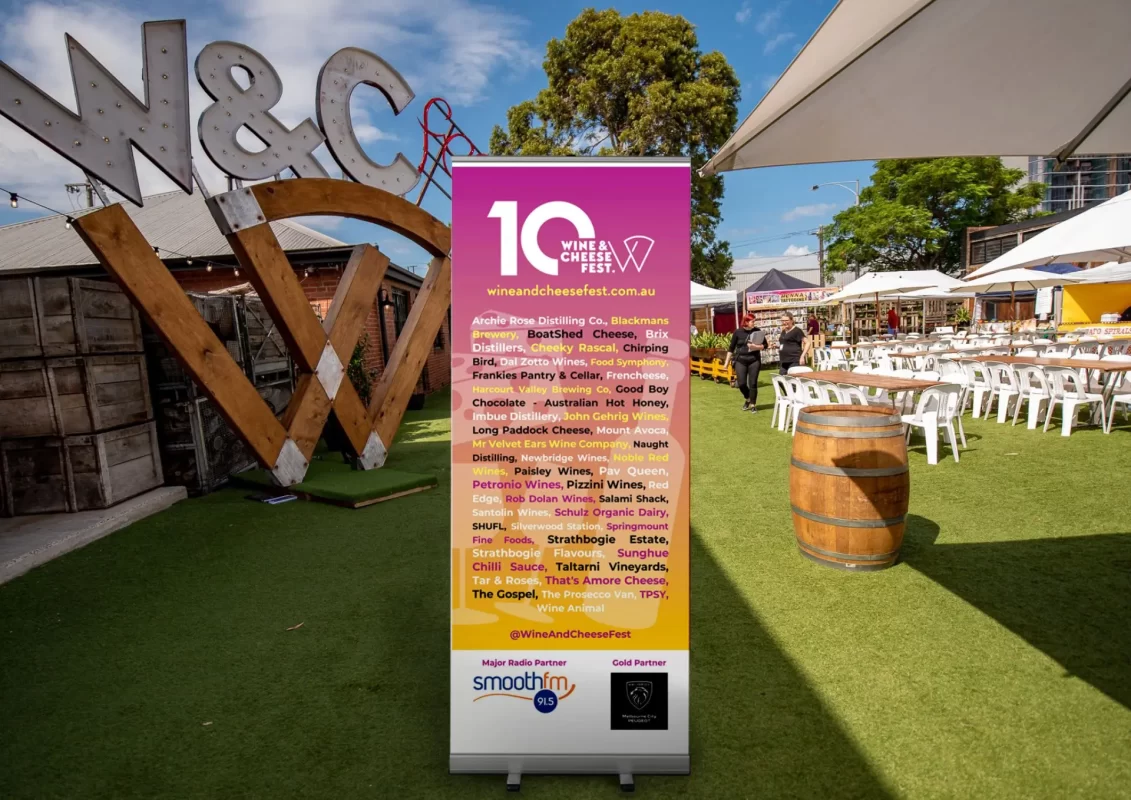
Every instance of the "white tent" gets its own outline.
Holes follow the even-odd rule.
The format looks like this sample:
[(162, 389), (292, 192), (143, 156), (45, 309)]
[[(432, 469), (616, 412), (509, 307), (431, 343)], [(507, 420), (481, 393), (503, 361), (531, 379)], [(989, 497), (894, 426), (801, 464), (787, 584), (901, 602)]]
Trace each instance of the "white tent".
[(724, 290), (714, 289), (691, 281), (691, 308), (728, 304), (735, 304), (737, 300), (737, 292), (733, 290)]
[(1024, 155), (1131, 152), (1131, 65), (1127, 53), (1127, 33), (1131, 28), (1131, 1), (1117, 0), (841, 0), (733, 136), (702, 170), (706, 174), (765, 166), (910, 157)]
[(975, 279), (1012, 268), (1039, 266), (1060, 262), (1086, 262), (1131, 261), (1131, 192), (1127, 192), (1043, 231), (975, 271), (968, 278)]
[(739, 312), (738, 292), (734, 290), (719, 290), (696, 283), (691, 281), (691, 308), (711, 307), (718, 305), (730, 304), (734, 308), (736, 328), (741, 322)]

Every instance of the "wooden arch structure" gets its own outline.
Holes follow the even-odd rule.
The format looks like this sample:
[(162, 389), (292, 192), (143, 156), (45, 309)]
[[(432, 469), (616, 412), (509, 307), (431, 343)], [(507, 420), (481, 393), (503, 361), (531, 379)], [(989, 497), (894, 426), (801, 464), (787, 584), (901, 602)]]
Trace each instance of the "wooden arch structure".
[[(282, 421), (278, 420), (119, 204), (76, 218), (74, 227), (102, 264), (147, 318), (277, 483), (285, 487), (302, 481), (331, 409), (339, 420), (359, 465), (365, 470), (382, 466), (403, 417), (410, 396), (451, 302), (450, 228), (404, 198), (361, 184), (325, 178), (303, 178), (259, 184), (209, 198), (210, 211), (289, 347), (301, 375)], [(390, 261), (370, 244), (354, 248), (325, 320), (319, 322), (269, 222), (307, 215), (344, 216), (376, 224), (405, 236), (434, 256), (425, 279), (367, 409), (344, 373)]]

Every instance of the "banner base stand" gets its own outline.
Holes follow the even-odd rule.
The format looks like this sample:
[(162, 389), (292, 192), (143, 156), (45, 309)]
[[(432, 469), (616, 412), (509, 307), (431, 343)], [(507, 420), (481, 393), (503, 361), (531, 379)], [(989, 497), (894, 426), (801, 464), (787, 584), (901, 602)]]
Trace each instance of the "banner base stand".
[(690, 759), (688, 755), (668, 754), (608, 755), (586, 754), (525, 754), (507, 755), (485, 754), (452, 754), (449, 761), (449, 773), (454, 774), (492, 774), (507, 775), (508, 791), (511, 785), (519, 786), (523, 775), (541, 774), (546, 775), (617, 775), (624, 791), (632, 791), (624, 787), (634, 785), (634, 775), (687, 775), (690, 771)]
[(621, 773), (619, 777), (621, 791), (624, 793), (634, 793), (635, 789), (633, 774), (629, 773)]

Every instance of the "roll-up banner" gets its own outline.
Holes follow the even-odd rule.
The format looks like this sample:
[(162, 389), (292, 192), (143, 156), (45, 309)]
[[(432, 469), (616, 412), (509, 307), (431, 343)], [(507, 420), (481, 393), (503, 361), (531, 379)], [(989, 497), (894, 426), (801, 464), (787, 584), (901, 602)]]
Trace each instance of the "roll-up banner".
[(689, 770), (689, 476), (690, 162), (682, 158), (455, 159), (453, 173), (452, 340), (452, 483), (451, 772), (506, 773), (512, 782), (530, 773), (686, 774)]

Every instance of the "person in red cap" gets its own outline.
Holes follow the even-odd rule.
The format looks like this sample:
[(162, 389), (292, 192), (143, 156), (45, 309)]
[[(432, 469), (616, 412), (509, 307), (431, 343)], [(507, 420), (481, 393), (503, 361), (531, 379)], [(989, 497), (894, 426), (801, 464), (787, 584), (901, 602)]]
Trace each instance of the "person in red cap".
[(759, 374), (761, 365), (761, 351), (765, 349), (765, 335), (755, 324), (755, 317), (749, 313), (742, 318), (741, 325), (732, 336), (730, 348), (726, 360), (727, 366), (733, 361), (735, 370), (737, 387), (744, 397), (743, 411), (756, 412), (756, 406)]

